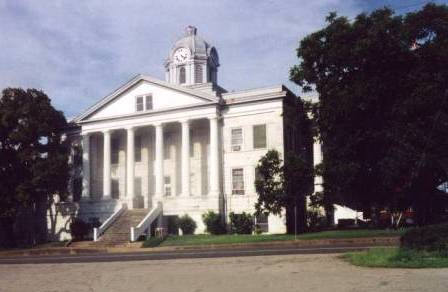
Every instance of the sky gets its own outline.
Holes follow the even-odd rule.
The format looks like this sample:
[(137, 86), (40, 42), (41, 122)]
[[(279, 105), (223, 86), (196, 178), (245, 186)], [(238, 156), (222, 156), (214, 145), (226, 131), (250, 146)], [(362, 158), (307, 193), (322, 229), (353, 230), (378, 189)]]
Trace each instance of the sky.
[[(284, 84), (299, 95), (301, 90), (288, 80), (289, 68), (299, 62), (295, 51), (303, 37), (323, 27), (328, 12), (335, 11), (340, 15), (352, 18), (362, 12), (368, 12), (386, 5), (394, 9), (400, 14), (418, 9), (428, 1), (418, 0), (281, 0), (274, 1), (260, 0), (205, 0), (201, 1), (143, 0), (138, 1), (118, 0), (101, 1), (97, 0), (81, 0), (73, 1), (0, 0), (0, 90), (7, 87), (40, 88), (50, 97), (55, 108), (64, 112), (67, 118), (73, 117), (116, 89), (138, 74), (145, 74), (160, 79), (164, 79), (163, 63), (175, 41), (184, 35), (184, 28), (188, 25), (196, 26), (200, 35), (217, 49), (220, 59), (218, 84), (230, 91)], [(433, 2), (447, 4), (448, 0), (438, 0)]]

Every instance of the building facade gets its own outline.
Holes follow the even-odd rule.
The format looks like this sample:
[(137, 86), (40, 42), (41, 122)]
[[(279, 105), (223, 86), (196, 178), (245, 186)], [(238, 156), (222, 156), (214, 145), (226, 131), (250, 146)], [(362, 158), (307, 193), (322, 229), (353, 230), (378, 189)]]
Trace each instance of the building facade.
[[(105, 221), (120, 208), (152, 210), (161, 205), (163, 217), (189, 215), (197, 222), (196, 233), (204, 233), (205, 229), (201, 216), (209, 210), (222, 214), (227, 221), (229, 213), (253, 212), (257, 196), (254, 185), (258, 160), (270, 149), (276, 149), (282, 154), (294, 149), (296, 140), (293, 126), (285, 122), (285, 107), (295, 106), (296, 97), (284, 85), (233, 92), (228, 92), (218, 85), (218, 69), (220, 65), (217, 50), (198, 35), (195, 27), (188, 26), (184, 36), (174, 44), (164, 64), (166, 72), (164, 81), (143, 75), (138, 75), (82, 113), (72, 121), (72, 128), (67, 135), (73, 145), (71, 159), (74, 166), (70, 186), (72, 201), (76, 203), (76, 215), (87, 221)], [(282, 233), (286, 231), (284, 216), (272, 216), (257, 219), (264, 224), (268, 233)]]

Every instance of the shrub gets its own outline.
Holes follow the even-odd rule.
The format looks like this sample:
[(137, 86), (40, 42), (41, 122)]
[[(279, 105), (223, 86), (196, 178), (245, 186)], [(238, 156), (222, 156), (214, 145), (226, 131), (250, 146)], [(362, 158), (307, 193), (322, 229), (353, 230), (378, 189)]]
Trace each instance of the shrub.
[(222, 221), (221, 216), (218, 214), (212, 211), (208, 211), (208, 212), (203, 214), (202, 217), (204, 223), (206, 227), (206, 232), (216, 235), (226, 233), (226, 228)]
[(252, 234), (252, 232), (254, 228), (254, 223), (253, 216), (249, 214), (244, 212), (241, 214), (236, 214), (232, 212), (229, 214), (231, 225), (231, 231), (232, 233), (243, 234)]
[(405, 232), (401, 238), (401, 247), (411, 249), (433, 251), (444, 252), (448, 253), (448, 223), (443, 223), (445, 224), (431, 225), (423, 227), (413, 228)]
[(307, 211), (307, 223), (308, 231), (310, 231), (314, 232), (323, 230), (327, 225), (326, 218), (325, 216), (321, 214), (322, 213), (317, 210), (310, 210), (312, 211)]
[(197, 226), (196, 223), (189, 215), (185, 214), (185, 215), (179, 218), (177, 222), (178, 225), (184, 235), (194, 234), (194, 232)]
[(73, 240), (77, 241), (84, 240), (84, 239), (89, 233), (91, 228), (91, 224), (85, 222), (81, 219), (77, 218), (70, 223), (70, 230)]

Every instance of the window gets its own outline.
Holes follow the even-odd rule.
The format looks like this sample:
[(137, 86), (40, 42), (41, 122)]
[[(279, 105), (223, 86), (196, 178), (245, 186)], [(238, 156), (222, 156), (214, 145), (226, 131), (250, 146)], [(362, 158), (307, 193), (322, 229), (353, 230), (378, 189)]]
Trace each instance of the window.
[(236, 169), (232, 169), (232, 194), (240, 195), (244, 195), (244, 173), (243, 168), (238, 168)]
[(269, 232), (268, 223), (268, 216), (264, 214), (261, 214), (255, 217), (256, 227), (263, 232)]
[(136, 111), (152, 110), (153, 108), (153, 99), (152, 94), (146, 94), (148, 95), (137, 96), (136, 99)]
[(253, 145), (254, 149), (262, 148), (266, 148), (266, 125), (264, 124), (262, 125), (254, 125), (253, 128)]
[(171, 181), (170, 176), (165, 176), (164, 179), (164, 185), (165, 195), (167, 196), (171, 196), (172, 192), (171, 187)]
[(111, 182), (111, 195), (113, 199), (118, 199), (119, 197), (119, 180), (117, 179), (112, 179)]
[(202, 65), (196, 65), (195, 68), (195, 83), (202, 83), (203, 81), (203, 72)]
[(111, 141), (111, 164), (118, 164), (119, 162), (119, 152), (120, 142), (118, 138), (113, 138)]
[(257, 167), (255, 167), (255, 181), (257, 181), (264, 180), (263, 175), (262, 175)]
[(144, 97), (140, 96), (136, 98), (136, 111), (143, 111), (144, 108), (143, 103), (143, 98)]
[(135, 195), (136, 197), (140, 197), (142, 194), (142, 178), (140, 177), (135, 177), (134, 180), (134, 189)]
[(181, 67), (179, 71), (179, 83), (182, 84), (186, 83), (186, 71), (184, 67)]
[(153, 108), (153, 99), (152, 95), (146, 95), (145, 98), (145, 104), (146, 102), (145, 109), (148, 110), (152, 110)]
[(242, 128), (233, 128), (235, 129), (231, 129), (231, 150), (234, 151), (240, 151), (242, 147), (241, 148), (243, 141), (243, 135)]
[(135, 151), (134, 149), (135, 158), (134, 156), (135, 162), (141, 162), (142, 160), (141, 154), (142, 146), (141, 136), (135, 136), (135, 146), (134, 144)]

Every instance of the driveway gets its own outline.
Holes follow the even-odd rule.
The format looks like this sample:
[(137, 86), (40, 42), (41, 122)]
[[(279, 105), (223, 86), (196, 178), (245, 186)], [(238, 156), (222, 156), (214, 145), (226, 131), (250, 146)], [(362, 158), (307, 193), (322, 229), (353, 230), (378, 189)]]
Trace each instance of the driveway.
[(168, 291), (229, 291), (233, 292), (240, 291), (334, 291), (447, 291), (448, 283), (448, 269), (427, 269), (423, 270), (403, 269), (375, 269), (355, 267), (339, 259), (337, 255), (292, 255), (191, 259), (85, 263), (0, 265), (0, 291), (155, 291), (159, 292)]

